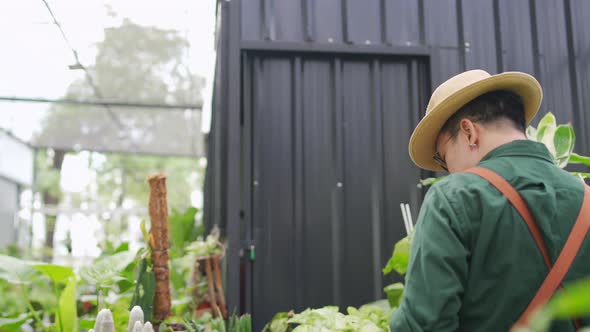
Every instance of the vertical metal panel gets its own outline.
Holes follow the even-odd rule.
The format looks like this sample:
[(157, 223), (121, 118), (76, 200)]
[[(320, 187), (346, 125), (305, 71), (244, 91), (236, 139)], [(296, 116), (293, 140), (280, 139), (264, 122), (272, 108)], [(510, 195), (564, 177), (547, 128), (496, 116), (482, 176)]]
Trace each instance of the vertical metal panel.
[(465, 54), (465, 66), (466, 70), (480, 68), (492, 73), (498, 73), (496, 57), (496, 41), (493, 11), (494, 13), (493, 1), (487, 0), (462, 0), (463, 29)]
[(304, 17), (303, 4), (302, 0), (264, 0), (267, 1), (272, 1), (272, 20), (274, 27), (275, 25), (276, 32), (272, 39), (275, 40), (300, 42), (305, 40), (304, 34), (303, 17)]
[(226, 289), (228, 300), (228, 309), (231, 311), (238, 307), (240, 302), (240, 258), (239, 253), (241, 245), (241, 232), (242, 224), (240, 216), (241, 199), (240, 180), (240, 156), (241, 152), (240, 129), (241, 92), (240, 39), (240, 17), (241, 9), (239, 0), (230, 2), (223, 2), (224, 10), (226, 14), (224, 21), (228, 32), (226, 42), (226, 75), (224, 79), (227, 86), (224, 104), (226, 105), (226, 116), (224, 123), (228, 130), (222, 132), (227, 143), (224, 147), (223, 175), (226, 181), (223, 193), (226, 208), (222, 213), (227, 225), (227, 236), (229, 244), (227, 251), (227, 285)]
[[(414, 101), (410, 98), (413, 84), (408, 80), (414, 78), (407, 62), (398, 63), (392, 62), (382, 64), (381, 77), (383, 90), (388, 92), (382, 95), (383, 143), (383, 192), (384, 219), (382, 239), (383, 243), (382, 252), (382, 266), (384, 266), (387, 260), (392, 255), (393, 244), (405, 233), (399, 203), (412, 203), (412, 207), (416, 208), (416, 202), (412, 201), (412, 196), (420, 193), (415, 181), (409, 179), (419, 178), (421, 172), (414, 167), (410, 160), (403, 157), (407, 152), (407, 147), (416, 116), (412, 116), (408, 110), (417, 111), (412, 105)], [(393, 274), (384, 278), (384, 285), (401, 279)], [(400, 173), (405, 179), (401, 180)]]
[(502, 60), (503, 66), (502, 71), (508, 71), (512, 70), (521, 71), (535, 75), (533, 52), (533, 45), (531, 29), (531, 13), (528, 0), (499, 0), (499, 11), (502, 55), (503, 54)]
[(241, 173), (242, 211), (245, 237), (243, 240), (240, 252), (242, 254), (240, 267), (241, 275), (240, 286), (243, 296), (240, 305), (240, 312), (252, 312), (252, 283), (253, 265), (248, 263), (250, 251), (251, 245), (257, 245), (254, 241), (252, 215), (253, 201), (252, 196), (257, 186), (253, 186), (253, 176), (254, 174), (252, 162), (252, 154), (253, 131), (256, 129), (252, 121), (255, 107), (256, 109), (256, 99), (252, 92), (254, 83), (253, 74), (254, 68), (260, 64), (249, 57), (249, 54), (244, 53), (242, 59), (243, 77), (243, 105), (242, 136)]
[(380, 270), (383, 261), (382, 254), (383, 243), (382, 239), (383, 229), (383, 180), (384, 176), (383, 163), (383, 146), (382, 95), (384, 91), (382, 86), (381, 73), (382, 68), (380, 59), (372, 59), (370, 70), (371, 78), (370, 91), (372, 92), (369, 112), (370, 116), (370, 129), (369, 133), (371, 161), (370, 175), (371, 201), (371, 214), (372, 246), (371, 250), (373, 261), (372, 260), (373, 270), (373, 293), (372, 295), (374, 299), (381, 298), (383, 293), (383, 281), (382, 274)]
[(437, 47), (437, 56), (433, 59), (432, 76), (434, 80), (433, 84), (438, 85), (448, 78), (457, 74), (463, 70), (463, 64), (461, 60), (461, 52), (459, 42), (458, 22), (456, 0), (424, 0), (424, 19), (426, 44)]
[(590, 116), (586, 115), (586, 110), (590, 108), (590, 61), (587, 60), (590, 53), (590, 21), (586, 18), (590, 17), (590, 3), (586, 1), (566, 1), (566, 5), (570, 8), (568, 15), (571, 19), (570, 23), (571, 37), (571, 41), (570, 72), (574, 75), (573, 82), (577, 88), (573, 91), (579, 96), (573, 100), (578, 104), (576, 111), (575, 109), (577, 121), (574, 125), (576, 129), (577, 142), (576, 147), (580, 147), (579, 152), (583, 154), (590, 154)]
[(381, 29), (380, 0), (364, 0), (362, 1), (348, 1), (348, 10), (349, 14), (348, 19), (349, 39), (351, 43), (358, 44), (381, 44)]
[(316, 20), (314, 8), (312, 4), (313, 0), (303, 0), (303, 14), (304, 36), (306, 41), (314, 41), (316, 37), (315, 36), (315, 20)]
[[(341, 271), (342, 288), (340, 289), (342, 302), (357, 305), (370, 301), (372, 292), (371, 282), (373, 265), (371, 260), (367, 260), (366, 253), (372, 251), (365, 246), (371, 243), (372, 239), (371, 191), (369, 171), (373, 162), (370, 158), (370, 126), (371, 100), (369, 63), (362, 61), (344, 60), (343, 65), (342, 81), (343, 105), (344, 179), (344, 212), (341, 236), (343, 245), (339, 248), (342, 254), (343, 267)], [(349, 269), (350, 262), (355, 262), (355, 269)]]
[(384, 40), (385, 44), (400, 45), (408, 46), (415, 45), (413, 46), (421, 44), (420, 35), (420, 29), (421, 31), (419, 16), (418, 1), (414, 0), (383, 0), (384, 6), (383, 20), (382, 25), (386, 32)]
[(333, 88), (330, 94), (333, 99), (334, 108), (332, 109), (334, 133), (333, 140), (333, 158), (335, 167), (336, 181), (333, 186), (333, 201), (331, 205), (332, 217), (331, 221), (332, 231), (331, 235), (332, 243), (332, 270), (334, 281), (332, 286), (333, 296), (333, 303), (341, 303), (342, 299), (341, 297), (342, 277), (341, 272), (344, 262), (340, 249), (342, 241), (341, 221), (344, 219), (344, 190), (343, 186), (344, 176), (344, 151), (343, 128), (344, 120), (343, 116), (342, 61), (340, 57), (336, 55), (331, 68), (331, 72), (333, 76), (332, 85)]
[[(303, 243), (305, 206), (304, 204), (305, 180), (304, 166), (305, 162), (304, 155), (304, 142), (303, 135), (305, 124), (305, 120), (303, 112), (302, 60), (300, 56), (295, 56), (293, 63), (292, 71), (293, 83), (293, 91), (292, 98), (293, 109), (291, 122), (293, 126), (292, 137), (292, 143), (294, 155), (293, 171), (292, 175), (293, 179), (293, 235), (294, 257), (293, 267), (294, 271), (294, 281), (293, 285), (294, 289), (304, 289), (303, 278), (303, 273), (306, 262), (303, 255), (304, 247), (299, 244)], [(296, 308), (300, 308), (304, 306), (303, 297), (303, 292), (295, 292), (294, 304)]]
[(264, 10), (263, 5), (263, 0), (244, 0), (243, 2), (241, 16), (241, 40), (260, 40), (264, 38), (262, 38), (264, 26), (263, 21)]
[(333, 285), (339, 283), (333, 270), (335, 257), (333, 247), (339, 241), (334, 241), (332, 234), (337, 231), (338, 215), (332, 208), (333, 203), (337, 204), (338, 200), (334, 193), (337, 188), (337, 152), (335, 136), (336, 122), (336, 111), (332, 92), (334, 87), (333, 70), (333, 62), (329, 59), (312, 58), (303, 60), (302, 79), (301, 109), (303, 122), (302, 130), (300, 139), (303, 143), (303, 162), (302, 166), (303, 184), (303, 236), (302, 241), (299, 245), (303, 251), (303, 261), (301, 265), (301, 273), (303, 277), (303, 285), (299, 290), (303, 297), (303, 303), (298, 307), (317, 307), (322, 306), (326, 303), (335, 303)]
[(312, 1), (316, 19), (315, 23), (316, 29), (316, 41), (319, 43), (330, 43), (343, 44), (343, 22), (344, 18), (342, 12), (343, 0), (323, 0), (321, 1)]
[[(571, 122), (573, 118), (572, 98), (568, 63), (569, 59), (564, 7), (562, 1), (538, 0), (535, 7), (537, 21), (532, 23), (537, 27), (540, 67), (539, 79), (541, 84), (544, 88), (544, 96), (543, 107), (537, 119), (540, 119), (543, 114), (547, 112), (553, 112), (560, 122)], [(551, 25), (546, 23), (551, 21)]]
[(262, 61), (255, 78), (255, 87), (258, 105), (254, 111), (254, 120), (255, 125), (253, 150), (255, 175), (254, 180), (256, 186), (253, 224), (254, 224), (257, 259), (254, 269), (254, 280), (253, 315), (268, 320), (278, 311), (290, 310), (293, 306), (296, 292), (293, 267), (295, 258), (294, 227), (294, 164), (293, 90), (292, 59), (276, 57), (271, 60)]

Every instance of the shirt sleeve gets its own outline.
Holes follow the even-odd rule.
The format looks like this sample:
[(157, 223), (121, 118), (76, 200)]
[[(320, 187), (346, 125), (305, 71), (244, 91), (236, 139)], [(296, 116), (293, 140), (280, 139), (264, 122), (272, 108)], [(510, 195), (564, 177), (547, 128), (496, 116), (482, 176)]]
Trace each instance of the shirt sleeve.
[(405, 288), (401, 305), (395, 312), (390, 323), (391, 332), (415, 331), (457, 331), (459, 324), (459, 311), (461, 307), (461, 301), (467, 277), (469, 252), (464, 244), (465, 236), (460, 231), (461, 221), (444, 193), (443, 188), (435, 185), (430, 190), (421, 208), (411, 249), (410, 260), (406, 277)]

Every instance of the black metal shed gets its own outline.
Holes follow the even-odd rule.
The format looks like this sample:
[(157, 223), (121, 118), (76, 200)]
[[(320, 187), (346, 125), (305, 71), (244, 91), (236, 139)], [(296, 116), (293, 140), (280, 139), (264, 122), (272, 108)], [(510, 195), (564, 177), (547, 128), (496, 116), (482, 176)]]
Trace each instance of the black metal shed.
[(590, 103), (590, 22), (590, 2), (578, 0), (218, 0), (217, 59), (213, 105), (213, 121), (209, 141), (205, 212), (206, 223), (220, 225), (229, 238), (227, 287), (228, 305), (253, 314), (255, 329), (260, 329), (274, 312), (333, 304), (355, 306), (383, 297), (382, 288), (394, 279), (382, 277), (381, 271), (396, 241), (404, 235), (398, 203), (410, 202), (415, 216), (424, 192), (415, 185), (424, 174), (411, 164), (407, 152), (409, 134), (422, 115), (432, 88), (456, 73), (480, 67), (492, 73), (515, 70), (531, 73), (539, 79), (546, 92), (541, 113), (553, 111), (560, 122), (573, 121), (578, 138), (577, 151), (588, 154), (590, 117), (583, 111)]

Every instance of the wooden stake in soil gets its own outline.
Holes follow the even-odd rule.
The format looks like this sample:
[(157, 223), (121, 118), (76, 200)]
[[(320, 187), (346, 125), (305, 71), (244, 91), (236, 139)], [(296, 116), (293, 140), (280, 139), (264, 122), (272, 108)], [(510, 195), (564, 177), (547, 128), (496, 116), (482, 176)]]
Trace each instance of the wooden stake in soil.
[(166, 191), (166, 176), (162, 174), (157, 174), (149, 177), (148, 180), (150, 187), (149, 212), (151, 223), (151, 232), (152, 239), (151, 243), (153, 267), (156, 281), (156, 287), (154, 299), (154, 310), (153, 317), (156, 322), (162, 321), (170, 315), (171, 304), (169, 274), (169, 256), (168, 251), (169, 247), (168, 228), (168, 213)]
[(219, 302), (219, 306), (221, 310), (222, 315), (224, 319), (227, 319), (227, 311), (225, 301), (225, 297), (221, 279), (221, 274), (219, 264), (219, 257), (216, 255), (212, 257), (215, 277), (215, 285), (216, 285)]
[(214, 282), (213, 281), (212, 271), (210, 259), (208, 256), (205, 260), (206, 276), (207, 274), (209, 293), (210, 301), (212, 308), (213, 312), (213, 316), (216, 317), (219, 315), (219, 309), (217, 305), (217, 302)]

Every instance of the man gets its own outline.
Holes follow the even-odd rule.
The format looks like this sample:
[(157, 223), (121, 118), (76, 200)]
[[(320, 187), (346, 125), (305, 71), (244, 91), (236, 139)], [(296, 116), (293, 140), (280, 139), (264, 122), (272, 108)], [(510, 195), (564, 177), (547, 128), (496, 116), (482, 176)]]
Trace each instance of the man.
[[(421, 168), (437, 171), (448, 170), (451, 174), (429, 189), (420, 212), (413, 240), (403, 299), (390, 324), (392, 332), (413, 331), (508, 331), (521, 317), (549, 273), (549, 266), (555, 263), (581, 210), (585, 190), (582, 181), (555, 166), (545, 145), (527, 140), (524, 130), (537, 112), (542, 99), (542, 88), (532, 76), (523, 73), (509, 72), (491, 76), (483, 70), (473, 70), (458, 75), (443, 83), (432, 95), (426, 114), (413, 133), (409, 147), (411, 159)], [(540, 239), (535, 239), (520, 213), (490, 181), (469, 172), (475, 166), (489, 170), (506, 180), (522, 197), (540, 231)], [(568, 282), (590, 275), (590, 237), (586, 236), (567, 274), (561, 283), (567, 287)], [(552, 331), (575, 331), (574, 321), (560, 321), (552, 324)], [(549, 261), (544, 260), (537, 241), (544, 241)], [(584, 326), (589, 320), (582, 320)]]

